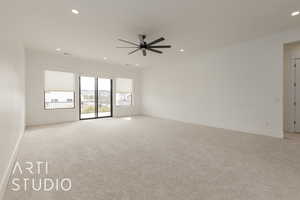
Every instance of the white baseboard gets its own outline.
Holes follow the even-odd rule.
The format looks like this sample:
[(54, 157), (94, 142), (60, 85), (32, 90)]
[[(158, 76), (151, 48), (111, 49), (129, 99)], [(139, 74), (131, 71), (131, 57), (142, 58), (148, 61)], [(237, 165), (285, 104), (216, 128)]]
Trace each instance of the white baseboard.
[(7, 167), (5, 171), (4, 175), (0, 183), (0, 200), (3, 200), (5, 192), (7, 188), (8, 183), (10, 176), (12, 170), (15, 162), (16, 160), (17, 155), (20, 144), (24, 134), (24, 133), (25, 132), (21, 133), (19, 137), (12, 153)]

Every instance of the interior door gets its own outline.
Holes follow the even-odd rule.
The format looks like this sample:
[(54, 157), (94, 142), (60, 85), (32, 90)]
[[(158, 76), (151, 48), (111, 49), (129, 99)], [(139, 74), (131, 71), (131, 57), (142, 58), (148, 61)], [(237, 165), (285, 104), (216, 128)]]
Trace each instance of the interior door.
[(97, 90), (98, 88), (98, 94), (97, 98), (98, 102), (97, 115), (98, 118), (107, 117), (112, 117), (112, 79), (98, 78), (98, 84)]
[(97, 117), (96, 108), (96, 78), (94, 77), (81, 76), (80, 79), (79, 87), (80, 93), (80, 119), (92, 119)]
[(295, 132), (300, 132), (300, 59), (296, 59), (295, 62), (296, 66), (295, 71), (296, 71), (295, 76), (295, 81), (296, 85), (295, 90), (295, 110), (296, 108), (295, 117)]

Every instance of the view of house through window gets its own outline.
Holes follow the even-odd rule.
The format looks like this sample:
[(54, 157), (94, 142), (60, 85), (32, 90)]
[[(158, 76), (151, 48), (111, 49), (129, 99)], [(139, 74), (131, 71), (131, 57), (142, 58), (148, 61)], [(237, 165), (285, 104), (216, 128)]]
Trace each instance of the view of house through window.
[(133, 83), (132, 79), (127, 79), (120, 78), (116, 79), (116, 105), (119, 106), (128, 106), (132, 105), (133, 101), (132, 96), (133, 87)]
[(45, 108), (48, 109), (52, 109), (69, 108), (74, 108), (74, 92), (70, 92), (56, 91), (58, 92), (52, 91), (49, 91), (45, 92)]
[(45, 109), (60, 109), (73, 108), (75, 107), (74, 100), (74, 74), (72, 73), (63, 72), (51, 71), (45, 71), (45, 75), (44, 102)]

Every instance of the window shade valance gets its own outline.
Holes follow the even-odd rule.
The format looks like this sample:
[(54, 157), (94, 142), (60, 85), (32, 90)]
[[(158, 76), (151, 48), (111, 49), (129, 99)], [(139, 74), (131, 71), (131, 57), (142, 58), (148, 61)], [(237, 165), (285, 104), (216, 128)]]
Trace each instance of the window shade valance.
[(133, 83), (132, 79), (117, 78), (116, 81), (116, 92), (119, 93), (132, 93), (133, 89), (132, 87)]
[(75, 89), (75, 81), (74, 74), (72, 73), (66, 72), (50, 71), (46, 70), (45, 73), (45, 91), (74, 91)]

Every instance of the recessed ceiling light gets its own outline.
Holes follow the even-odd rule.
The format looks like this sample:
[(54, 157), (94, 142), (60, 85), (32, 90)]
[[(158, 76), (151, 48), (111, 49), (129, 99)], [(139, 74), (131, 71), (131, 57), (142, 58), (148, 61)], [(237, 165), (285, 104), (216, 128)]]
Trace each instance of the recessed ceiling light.
[(300, 15), (300, 11), (298, 10), (299, 11), (295, 11), (291, 13), (291, 16), (296, 16)]
[(107, 57), (102, 58), (105, 60), (107, 60)]
[(56, 50), (57, 52), (61, 51), (61, 48), (57, 48)]
[(72, 9), (72, 13), (76, 14), (77, 16), (79, 13), (79, 11), (75, 9)]
[(178, 51), (183, 52), (184, 52), (184, 49), (181, 49)]
[(137, 66), (139, 66), (139, 64), (134, 64)]

